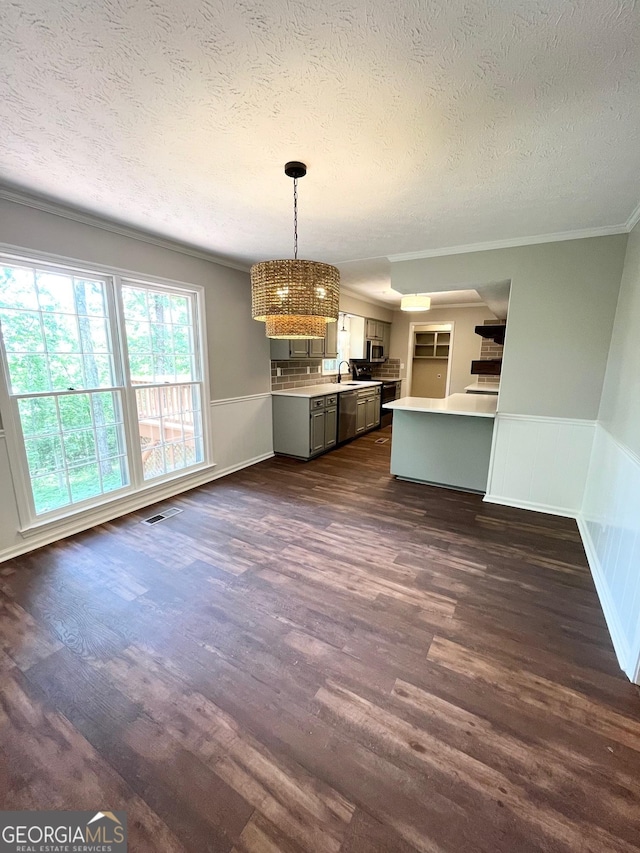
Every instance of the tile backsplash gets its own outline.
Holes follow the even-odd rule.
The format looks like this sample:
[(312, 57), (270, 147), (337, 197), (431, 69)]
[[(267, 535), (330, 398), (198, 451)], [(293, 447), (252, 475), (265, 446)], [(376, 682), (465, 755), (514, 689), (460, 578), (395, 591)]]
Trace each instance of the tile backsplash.
[[(322, 375), (322, 359), (309, 359), (299, 360), (289, 359), (281, 361), (271, 361), (271, 390), (280, 390), (310, 386), (325, 383), (331, 383), (336, 381), (336, 375)], [(372, 364), (371, 369), (373, 378), (384, 380), (400, 378), (400, 359), (389, 359), (386, 363)], [(281, 374), (277, 376), (279, 369)], [(343, 371), (343, 379), (346, 373)]]
[[(480, 359), (502, 359), (503, 350), (503, 346), (498, 344), (491, 340), (483, 338), (481, 344)], [(476, 376), (475, 379), (480, 384), (496, 383), (500, 381), (500, 376)], [(504, 325), (507, 320), (499, 320), (493, 319), (484, 321), (484, 325)]]
[[(322, 376), (322, 359), (311, 359), (297, 360), (289, 359), (282, 361), (271, 361), (271, 390), (281, 390), (314, 385), (335, 381), (335, 376)], [(281, 375), (276, 375), (279, 368)]]
[(372, 365), (372, 376), (383, 380), (400, 379), (400, 359), (388, 359), (386, 362)]

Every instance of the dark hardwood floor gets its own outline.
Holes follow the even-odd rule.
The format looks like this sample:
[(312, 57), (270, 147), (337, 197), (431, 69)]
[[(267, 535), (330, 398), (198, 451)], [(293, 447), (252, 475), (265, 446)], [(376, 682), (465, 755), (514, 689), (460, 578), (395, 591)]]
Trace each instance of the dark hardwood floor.
[(185, 511), (153, 528), (138, 523), (157, 509), (133, 514), (0, 566), (0, 786), (2, 809), (126, 809), (132, 851), (240, 853), (541, 853), (640, 851), (640, 697), (618, 668), (574, 522), (485, 504), (479, 497), (396, 481), (388, 475), (390, 443), (377, 444), (386, 429), (307, 464), (273, 459), (166, 502)]

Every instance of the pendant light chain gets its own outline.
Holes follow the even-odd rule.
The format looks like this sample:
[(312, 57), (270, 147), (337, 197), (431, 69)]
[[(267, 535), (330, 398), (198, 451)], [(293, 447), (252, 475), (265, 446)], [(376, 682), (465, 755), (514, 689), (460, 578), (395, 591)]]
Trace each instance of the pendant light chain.
[(298, 200), (297, 191), (297, 178), (294, 178), (293, 184), (294, 190), (293, 189), (294, 201), (294, 259), (298, 260), (297, 259), (298, 255), (298, 228), (297, 205)]

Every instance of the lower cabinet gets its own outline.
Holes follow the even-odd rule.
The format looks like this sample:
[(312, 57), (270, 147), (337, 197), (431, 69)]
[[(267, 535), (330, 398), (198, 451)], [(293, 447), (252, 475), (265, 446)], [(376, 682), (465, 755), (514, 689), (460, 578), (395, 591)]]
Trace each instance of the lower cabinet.
[(367, 399), (360, 397), (357, 402), (356, 417), (356, 433), (360, 433), (366, 431), (367, 427)]
[(309, 459), (336, 445), (338, 424), (337, 413), (337, 393), (313, 398), (275, 395), (272, 397), (273, 415), (274, 453), (305, 459)]
[[(310, 459), (337, 445), (338, 439), (338, 423), (339, 393), (314, 397), (290, 396), (274, 394), (272, 398), (274, 453), (281, 455), (291, 456), (301, 459)], [(369, 388), (359, 390), (358, 394), (356, 414), (356, 434), (364, 433), (380, 424), (380, 385)]]
[(338, 412), (337, 405), (326, 407), (325, 414), (325, 450), (337, 444), (338, 426)]
[(379, 386), (362, 389), (358, 395), (356, 425), (356, 433), (366, 432), (380, 424), (381, 404), (381, 391)]

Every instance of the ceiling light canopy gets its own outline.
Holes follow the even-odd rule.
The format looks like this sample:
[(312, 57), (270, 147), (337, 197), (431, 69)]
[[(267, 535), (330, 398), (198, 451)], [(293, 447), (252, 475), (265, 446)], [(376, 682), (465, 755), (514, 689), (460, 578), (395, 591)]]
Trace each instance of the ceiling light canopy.
[(252, 304), (252, 318), (266, 323), (266, 337), (292, 339), (325, 337), (327, 323), (336, 321), (338, 317), (340, 274), (336, 267), (315, 261), (298, 260), (297, 205), (297, 181), (307, 173), (305, 164), (295, 161), (285, 164), (285, 174), (294, 179), (294, 259), (264, 261), (251, 266)]
[(406, 295), (401, 298), (401, 311), (416, 312), (427, 311), (430, 309), (431, 299), (429, 295), (423, 294), (414, 294), (410, 295)]

